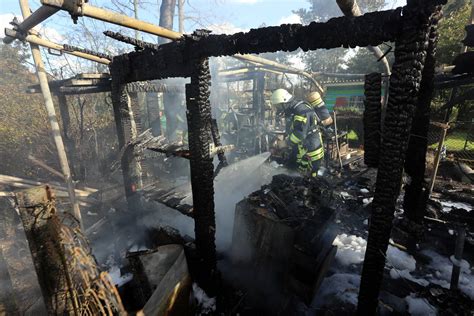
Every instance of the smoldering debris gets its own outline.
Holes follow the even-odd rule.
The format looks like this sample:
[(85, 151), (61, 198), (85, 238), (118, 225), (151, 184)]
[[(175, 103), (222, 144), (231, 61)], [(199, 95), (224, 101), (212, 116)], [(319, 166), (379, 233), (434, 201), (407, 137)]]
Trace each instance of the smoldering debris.
[[(327, 186), (323, 180), (307, 179), (280, 174), (273, 177), (272, 182), (253, 193), (237, 204), (235, 215), (231, 253), (231, 264), (238, 272), (245, 268), (248, 272), (246, 279), (241, 277), (238, 282), (251, 291), (253, 298), (263, 296), (272, 297), (270, 306), (264, 306), (276, 310), (288, 308), (291, 300), (287, 293), (292, 293), (308, 304), (312, 299), (319, 286), (319, 278), (324, 274), (335, 254), (335, 249), (332, 245), (333, 239), (331, 225), (336, 212), (327, 206), (331, 201)], [(252, 304), (264, 304), (256, 301)]]

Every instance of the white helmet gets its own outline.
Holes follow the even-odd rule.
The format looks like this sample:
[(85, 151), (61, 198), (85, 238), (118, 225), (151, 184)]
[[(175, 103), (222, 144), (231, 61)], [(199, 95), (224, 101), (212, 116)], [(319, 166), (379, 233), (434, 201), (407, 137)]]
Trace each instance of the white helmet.
[(280, 104), (289, 102), (293, 97), (287, 90), (283, 89), (277, 89), (272, 93), (271, 100), (271, 104), (274, 106)]

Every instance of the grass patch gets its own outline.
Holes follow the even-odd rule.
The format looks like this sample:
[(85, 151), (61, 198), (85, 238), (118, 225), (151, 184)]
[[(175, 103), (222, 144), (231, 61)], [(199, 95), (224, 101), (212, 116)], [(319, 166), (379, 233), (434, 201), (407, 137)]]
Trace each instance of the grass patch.
[[(447, 150), (448, 151), (460, 151), (464, 150), (465, 143), (468, 136), (468, 133), (465, 131), (454, 131), (456, 132), (449, 133), (446, 137), (444, 145), (445, 143)], [(474, 148), (474, 141), (468, 141), (466, 148), (466, 150), (473, 150)], [(431, 145), (428, 147), (432, 149), (437, 149), (439, 143), (435, 143)]]

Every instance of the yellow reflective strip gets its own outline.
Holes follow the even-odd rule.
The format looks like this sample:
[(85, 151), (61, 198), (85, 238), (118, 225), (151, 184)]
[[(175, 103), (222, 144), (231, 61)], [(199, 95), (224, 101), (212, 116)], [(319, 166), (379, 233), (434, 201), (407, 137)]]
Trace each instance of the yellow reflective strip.
[(312, 106), (314, 107), (318, 107), (323, 105), (323, 101), (322, 99), (318, 99), (312, 102), (311, 103)]
[(290, 141), (296, 144), (302, 141), (296, 136), (292, 133), (289, 137)]
[(300, 121), (306, 124), (307, 120), (307, 118), (303, 116), (297, 115), (294, 116), (294, 121)]
[(312, 161), (316, 161), (322, 159), (324, 156), (324, 152), (321, 153), (316, 156), (311, 156), (310, 159)]
[(322, 147), (320, 148), (315, 150), (307, 153), (308, 156), (312, 157), (318, 155), (322, 153), (324, 153), (324, 149)]

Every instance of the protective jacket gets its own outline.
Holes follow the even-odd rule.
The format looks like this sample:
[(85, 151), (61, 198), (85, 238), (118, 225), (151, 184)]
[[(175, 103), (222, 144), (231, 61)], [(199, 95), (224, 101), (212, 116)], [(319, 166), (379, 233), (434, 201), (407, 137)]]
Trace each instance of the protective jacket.
[(293, 147), (293, 155), (290, 159), (296, 161), (299, 169), (303, 172), (311, 171), (311, 176), (316, 176), (322, 160), (324, 156), (324, 151), (323, 144), (318, 124), (322, 121), (330, 117), (329, 113), (323, 101), (318, 104), (313, 106), (305, 101), (300, 101), (296, 100), (291, 102), (284, 112), (287, 120), (287, 132), (289, 140)]

